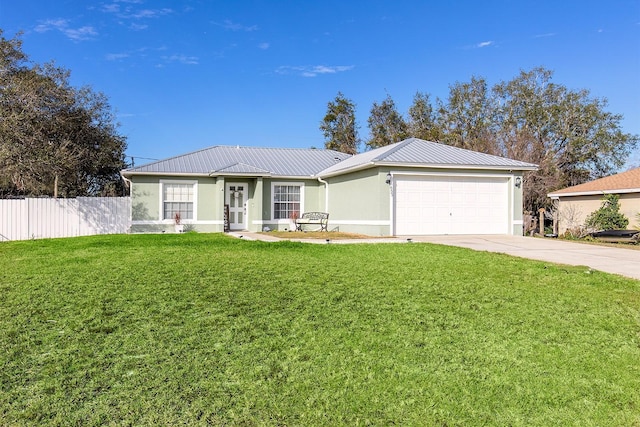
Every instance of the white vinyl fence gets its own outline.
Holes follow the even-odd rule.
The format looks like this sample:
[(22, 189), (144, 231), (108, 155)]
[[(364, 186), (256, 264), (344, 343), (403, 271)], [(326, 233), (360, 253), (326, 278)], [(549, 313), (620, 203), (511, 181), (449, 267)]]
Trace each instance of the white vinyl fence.
[(130, 222), (131, 199), (127, 197), (79, 197), (75, 199), (30, 198), (24, 199), (6, 199), (0, 200), (0, 241), (82, 236), (87, 235), (129, 233)]

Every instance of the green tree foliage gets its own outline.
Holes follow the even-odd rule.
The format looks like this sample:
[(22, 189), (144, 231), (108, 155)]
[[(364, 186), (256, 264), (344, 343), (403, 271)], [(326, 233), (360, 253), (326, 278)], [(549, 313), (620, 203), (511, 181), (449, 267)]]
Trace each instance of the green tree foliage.
[(626, 161), (640, 140), (639, 136), (623, 132), (621, 125), (622, 116), (607, 111), (607, 99), (592, 97), (588, 90), (572, 90), (563, 85), (552, 82), (553, 72), (542, 67), (527, 71), (522, 71), (512, 80), (499, 82), (490, 88), (483, 77), (472, 77), (470, 82), (458, 82), (451, 86), (446, 100), (435, 99), (435, 109), (427, 95), (417, 92), (408, 113), (408, 122), (397, 110), (394, 102), (389, 95), (381, 104), (374, 103), (368, 121), (370, 137), (366, 144), (367, 148), (376, 148), (397, 142), (410, 136), (519, 160), (539, 165), (539, 170), (525, 173), (523, 180), (525, 210), (535, 212), (542, 207), (550, 207), (551, 201), (546, 194), (560, 188), (575, 185), (615, 173)]
[(429, 141), (441, 141), (443, 137), (442, 131), (436, 122), (436, 113), (430, 101), (430, 95), (418, 92), (414, 96), (413, 102), (408, 112), (409, 117), (408, 122), (408, 130), (409, 136)]
[(446, 102), (439, 101), (439, 112), (437, 120), (443, 133), (442, 142), (461, 148), (492, 154), (499, 154), (496, 149), (494, 138), (495, 132), (494, 113), (495, 115), (494, 101), (484, 78), (472, 77), (471, 82), (467, 83), (456, 83), (450, 87), (449, 97)]
[(549, 201), (546, 195), (550, 191), (606, 176), (614, 172), (623, 165), (631, 151), (638, 144), (638, 136), (624, 133), (619, 125), (623, 117), (606, 111), (607, 103), (606, 99), (592, 98), (587, 90), (572, 90), (562, 85), (551, 83), (552, 72), (543, 68), (537, 68), (527, 72), (523, 71), (511, 81), (499, 83), (493, 90), (496, 101), (496, 134), (499, 152), (506, 156), (539, 164), (540, 169), (525, 176), (525, 207), (535, 208), (547, 205)]
[(72, 197), (90, 195), (119, 195), (124, 191), (118, 171), (127, 166), (124, 160), (125, 138), (117, 133), (117, 125), (106, 96), (87, 87), (75, 88), (69, 84), (69, 71), (51, 64), (31, 64), (23, 50), (20, 38), (6, 39), (0, 29), (0, 196), (41, 195)]
[[(575, 185), (615, 173), (625, 162), (640, 140), (639, 136), (623, 132), (621, 127), (622, 115), (607, 112), (607, 99), (593, 98), (587, 90), (574, 90), (552, 82), (553, 72), (539, 66), (529, 71), (522, 71), (513, 79), (499, 83), (490, 88), (483, 77), (474, 77), (468, 82), (458, 82), (450, 86), (447, 100), (436, 99), (435, 109), (427, 96), (417, 93), (409, 110), (408, 135), (463, 148), (506, 157), (539, 165), (538, 171), (524, 173), (524, 210), (535, 212), (542, 207), (550, 207), (549, 192), (568, 186)], [(385, 113), (392, 110), (389, 106), (374, 104), (369, 122), (372, 135), (369, 146), (373, 148), (403, 139), (397, 135), (393, 138), (386, 137), (384, 124), (392, 122)], [(401, 121), (402, 117), (398, 115), (392, 121)]]
[(586, 218), (585, 225), (588, 227), (600, 230), (621, 229), (625, 229), (630, 221), (620, 212), (619, 200), (619, 196), (614, 194), (608, 194), (603, 197), (601, 207), (597, 210), (593, 212)]
[(368, 126), (370, 130), (370, 139), (366, 142), (367, 147), (372, 149), (392, 144), (407, 138), (409, 134), (408, 126), (401, 114), (397, 111), (395, 103), (391, 97), (389, 95), (379, 104), (374, 102), (368, 122)]
[(320, 125), (322, 131), (326, 140), (325, 144), (325, 148), (334, 150), (350, 154), (356, 154), (360, 143), (355, 116), (355, 104), (341, 93), (339, 91), (334, 101), (328, 103), (327, 108), (327, 112)]

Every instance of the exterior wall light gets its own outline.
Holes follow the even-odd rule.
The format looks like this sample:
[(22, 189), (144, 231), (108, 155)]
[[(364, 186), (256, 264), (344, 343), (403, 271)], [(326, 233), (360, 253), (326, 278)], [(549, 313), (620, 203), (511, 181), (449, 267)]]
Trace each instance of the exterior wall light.
[(388, 185), (390, 185), (391, 184), (392, 176), (390, 172), (388, 174), (387, 172), (386, 179), (385, 183)]
[(522, 183), (522, 178), (520, 177), (516, 177), (515, 180), (515, 186), (516, 188), (520, 188)]

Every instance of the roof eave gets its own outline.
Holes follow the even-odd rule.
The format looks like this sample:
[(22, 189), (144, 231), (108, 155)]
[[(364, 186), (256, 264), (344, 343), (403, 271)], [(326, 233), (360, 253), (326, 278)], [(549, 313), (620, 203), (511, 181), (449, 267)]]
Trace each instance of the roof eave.
[(376, 163), (372, 162), (362, 164), (351, 167), (349, 167), (324, 174), (322, 172), (316, 175), (318, 177), (323, 179), (344, 174), (358, 171), (367, 169), (376, 166)]
[(534, 165), (529, 166), (517, 165), (484, 165), (462, 164), (436, 164), (414, 163), (392, 162), (375, 162), (374, 164), (378, 166), (407, 167), (428, 168), (451, 169), (465, 169), (488, 170), (524, 171), (533, 171), (538, 170), (538, 167)]
[(476, 165), (454, 164), (436, 164), (414, 163), (395, 162), (376, 161), (324, 174), (317, 175), (322, 178), (327, 178), (379, 166), (396, 167), (430, 168), (441, 169), (463, 169), (486, 170), (521, 171), (534, 171), (538, 169), (538, 167), (533, 165), (532, 166), (514, 165), (507, 166), (503, 165)]
[(183, 177), (211, 177), (215, 178), (222, 177), (236, 177), (267, 178), (290, 179), (301, 180), (299, 179), (315, 180), (317, 176), (313, 175), (308, 176), (306, 175), (279, 175), (267, 174), (245, 173), (183, 173), (161, 172), (135, 172), (124, 170), (120, 172), (123, 177), (128, 178), (135, 176), (160, 176)]
[(225, 176), (234, 177), (260, 177), (267, 178), (272, 177), (272, 174), (268, 173), (243, 173), (237, 172), (239, 173), (219, 172), (212, 172), (208, 174), (205, 176), (214, 177), (227, 177)]
[(297, 180), (315, 180), (317, 179), (316, 175), (307, 175), (299, 176), (293, 175), (289, 176), (283, 175), (277, 175), (270, 177), (274, 179)]
[(554, 199), (558, 199), (561, 197), (589, 196), (594, 195), (619, 194), (640, 193), (640, 188), (633, 188), (629, 189), (623, 189), (601, 190), (583, 191), (560, 193), (550, 193), (546, 196)]
[(140, 176), (170, 176), (193, 177), (207, 177), (210, 175), (207, 173), (190, 173), (168, 172), (160, 172), (138, 171), (134, 171), (124, 170), (120, 172), (121, 176), (125, 177)]

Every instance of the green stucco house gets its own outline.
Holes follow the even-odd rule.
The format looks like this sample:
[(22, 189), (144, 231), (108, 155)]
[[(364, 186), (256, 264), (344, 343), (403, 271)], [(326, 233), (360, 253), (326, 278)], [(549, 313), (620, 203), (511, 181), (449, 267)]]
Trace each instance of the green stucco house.
[(121, 171), (122, 176), (131, 187), (132, 207), (132, 232), (173, 231), (176, 213), (180, 215), (182, 224), (201, 232), (222, 232), (226, 229), (256, 231), (293, 229), (293, 216), (308, 212), (329, 212), (329, 229), (378, 236), (448, 234), (493, 234), (522, 235), (522, 175), (524, 171), (535, 170), (536, 165), (412, 138), (391, 145), (352, 156), (331, 150), (217, 146)]

